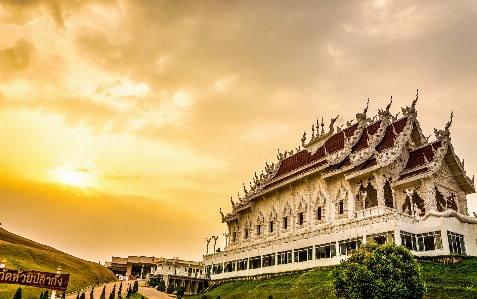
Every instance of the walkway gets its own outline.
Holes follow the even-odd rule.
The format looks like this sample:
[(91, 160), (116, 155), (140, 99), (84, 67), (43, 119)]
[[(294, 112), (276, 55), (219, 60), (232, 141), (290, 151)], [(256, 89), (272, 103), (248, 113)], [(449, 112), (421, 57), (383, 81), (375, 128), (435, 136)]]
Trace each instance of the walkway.
[[(147, 287), (139, 286), (139, 293), (143, 295), (149, 299), (167, 299), (176, 298), (168, 295), (162, 292), (160, 292), (152, 288)], [(99, 299), (103, 289), (106, 285), (105, 293), (107, 298), (109, 298), (109, 295), (116, 284), (116, 297), (120, 286), (121, 282), (112, 283), (104, 284), (95, 287), (94, 292), (94, 298)], [(122, 295), (123, 299), (127, 298), (126, 297), (128, 288), (130, 283), (132, 288), (135, 281), (122, 281)], [(80, 296), (84, 292), (88, 299), (90, 295), (91, 289), (87, 289), (80, 292)], [(74, 299), (77, 297), (77, 293), (66, 296), (66, 299)], [(61, 294), (61, 292), (57, 292), (57, 294)]]

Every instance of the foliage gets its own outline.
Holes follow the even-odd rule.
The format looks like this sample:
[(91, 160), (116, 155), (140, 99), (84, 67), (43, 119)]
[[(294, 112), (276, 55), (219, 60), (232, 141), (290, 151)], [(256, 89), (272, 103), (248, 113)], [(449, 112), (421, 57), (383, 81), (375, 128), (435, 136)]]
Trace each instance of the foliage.
[(150, 287), (155, 287), (157, 286), (159, 282), (159, 278), (154, 276), (152, 277), (150, 277), (149, 282), (148, 281)]
[(109, 296), (109, 299), (115, 299), (116, 290), (116, 286), (115, 284)]
[[(63, 292), (62, 297), (61, 295), (61, 299), (65, 299), (66, 297), (66, 292)], [(95, 298), (90, 298), (93, 299)]]
[(158, 283), (156, 288), (158, 291), (165, 292), (166, 290), (166, 286), (165, 281), (161, 279)]
[(172, 294), (174, 291), (174, 285), (173, 283), (169, 283), (169, 285), (168, 285), (166, 290), (167, 294)]
[(22, 299), (22, 289), (19, 287), (15, 293), (13, 299)]
[(106, 297), (105, 290), (106, 286), (104, 286), (102, 292), (100, 296), (100, 299), (106, 299)]
[(76, 299), (80, 299), (80, 293), (78, 290), (77, 293)]
[(273, 299), (273, 296), (271, 295), (267, 298), (269, 299)]
[(399, 299), (416, 299), (423, 298), (426, 290), (425, 285), (420, 273), (420, 268), (418, 263), (409, 250), (403, 246), (397, 246), (393, 244), (380, 245), (374, 244), (364, 244), (360, 249), (353, 252), (347, 259), (342, 261), (332, 272), (335, 291), (337, 297), (343, 297), (349, 299), (392, 298)]
[(125, 297), (130, 298), (132, 295), (132, 288), (130, 284), (129, 285), (127, 292), (127, 296)]
[[(104, 277), (108, 281), (116, 281), (115, 275), (108, 269), (99, 264), (83, 260), (55, 249), (24, 238), (0, 228), (0, 251), (2, 255), (7, 261), (7, 268), (15, 270), (28, 270), (33, 269), (46, 272), (56, 273), (58, 265), (62, 267), (62, 273), (70, 274), (67, 293), (76, 291), (95, 284), (100, 277)], [(26, 286), (22, 288), (22, 296), (25, 298), (40, 298), (40, 293), (45, 291), (35, 287)], [(0, 288), (0, 298), (12, 298), (19, 286), (13, 285), (2, 285)]]
[(89, 299), (94, 299), (94, 288), (96, 287), (93, 286), (90, 293)]
[(202, 299), (208, 299), (207, 295), (203, 295), (199, 298)]
[(184, 288), (182, 285), (178, 287), (177, 292), (177, 298), (179, 299), (183, 297), (184, 295)]
[(86, 294), (83, 292), (80, 297), (80, 299), (86, 299)]
[(136, 280), (133, 287), (132, 292), (132, 294), (134, 294), (138, 292), (138, 286), (139, 288), (138, 283), (138, 281)]
[(119, 288), (117, 295), (118, 295), (118, 299), (122, 299), (122, 283), (121, 281)]

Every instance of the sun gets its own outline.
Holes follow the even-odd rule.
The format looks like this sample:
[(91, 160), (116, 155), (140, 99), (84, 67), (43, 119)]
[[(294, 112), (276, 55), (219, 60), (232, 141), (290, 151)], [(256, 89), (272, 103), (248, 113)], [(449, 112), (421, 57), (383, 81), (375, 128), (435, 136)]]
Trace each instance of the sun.
[(71, 185), (76, 186), (82, 188), (86, 186), (85, 178), (84, 173), (78, 171), (72, 170), (57, 170), (57, 174), (61, 183), (68, 185)]
[(86, 165), (79, 166), (73, 163), (67, 163), (65, 165), (53, 168), (50, 172), (52, 176), (52, 180), (56, 182), (66, 185), (74, 186), (79, 188), (92, 187), (96, 184), (98, 175), (97, 172), (98, 171), (95, 165), (91, 163), (87, 163)]

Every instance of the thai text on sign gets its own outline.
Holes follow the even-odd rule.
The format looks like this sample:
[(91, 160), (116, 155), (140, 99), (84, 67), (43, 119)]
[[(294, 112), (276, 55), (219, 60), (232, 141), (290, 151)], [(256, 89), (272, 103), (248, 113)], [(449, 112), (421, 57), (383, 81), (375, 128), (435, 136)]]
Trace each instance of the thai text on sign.
[(65, 291), (67, 287), (69, 280), (69, 274), (59, 274), (46, 272), (34, 271), (28, 271), (5, 269), (1, 269), (0, 274), (0, 283), (24, 285), (61, 291)]

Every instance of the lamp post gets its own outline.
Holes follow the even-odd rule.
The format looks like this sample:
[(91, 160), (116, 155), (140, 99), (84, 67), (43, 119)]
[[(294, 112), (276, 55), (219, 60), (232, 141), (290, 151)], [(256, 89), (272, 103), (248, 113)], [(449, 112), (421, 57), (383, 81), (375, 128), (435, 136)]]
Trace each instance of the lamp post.
[[(56, 290), (52, 290), (51, 299), (55, 299), (56, 294)], [(61, 272), (61, 268), (62, 267), (58, 266), (57, 271), (58, 272), (56, 272), (58, 276), (59, 276)]]
[(3, 259), (2, 260), (0, 263), (0, 269), (1, 269), (5, 268), (6, 262), (6, 261), (7, 260)]

